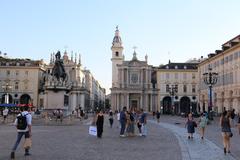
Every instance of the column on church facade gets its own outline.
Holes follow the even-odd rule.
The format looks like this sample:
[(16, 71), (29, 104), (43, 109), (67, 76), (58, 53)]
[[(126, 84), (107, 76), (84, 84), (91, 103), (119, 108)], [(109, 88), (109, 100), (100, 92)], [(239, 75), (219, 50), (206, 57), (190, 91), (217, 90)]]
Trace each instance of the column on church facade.
[(112, 109), (114, 110), (118, 109), (116, 105), (116, 97), (114, 93), (112, 91), (111, 95), (111, 99)]
[(83, 109), (85, 109), (85, 95), (84, 94), (80, 94), (80, 107)]
[(73, 93), (71, 97), (73, 97), (70, 99), (72, 99), (71, 101), (71, 105), (69, 107), (70, 111), (75, 110), (75, 108), (77, 104), (77, 97), (76, 93)]
[(129, 84), (129, 78), (128, 67), (126, 70), (126, 73), (127, 71), (126, 76), (127, 76), (126, 81), (127, 86), (125, 87), (129, 87), (129, 86), (128, 82)]
[(140, 100), (140, 106), (139, 107), (144, 105), (143, 100), (143, 93), (141, 93)]
[(146, 109), (149, 111), (151, 111), (152, 107), (152, 103), (153, 105), (152, 100), (152, 94), (149, 94), (150, 106)]
[(157, 98), (156, 97), (157, 95), (154, 91), (152, 96), (153, 98), (153, 102), (152, 111), (155, 111), (156, 113), (157, 103)]
[(148, 102), (149, 104), (148, 98), (148, 94), (146, 92), (144, 96), (145, 102), (144, 106), (142, 106), (140, 107), (145, 109), (149, 106)]
[(122, 68), (121, 71), (121, 85), (122, 83), (121, 88), (124, 88), (124, 68)]
[(129, 107), (129, 92), (127, 95), (127, 102), (126, 105), (127, 103), (126, 107)]
[(48, 100), (48, 93), (47, 91), (44, 95), (44, 109), (48, 109), (48, 102), (47, 104)]
[(116, 93), (116, 108), (120, 109), (119, 102), (119, 95), (120, 94)]
[(121, 94), (121, 106), (122, 108), (125, 104), (125, 98), (124, 94)]

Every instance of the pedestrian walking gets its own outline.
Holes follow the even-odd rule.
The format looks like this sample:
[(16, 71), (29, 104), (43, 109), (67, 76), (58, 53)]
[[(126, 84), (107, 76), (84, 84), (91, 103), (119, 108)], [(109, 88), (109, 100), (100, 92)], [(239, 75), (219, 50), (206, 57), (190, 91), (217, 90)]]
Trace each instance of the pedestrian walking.
[(146, 114), (142, 108), (141, 110), (141, 119), (140, 117), (141, 128), (142, 136), (146, 137), (147, 135), (147, 112)]
[(126, 122), (127, 122), (126, 115), (126, 109), (128, 108), (124, 107), (123, 108), (123, 109), (120, 113), (120, 120), (121, 126), (120, 133), (120, 137), (125, 137), (124, 132), (125, 132)]
[(157, 110), (156, 115), (158, 124), (160, 121), (160, 115), (161, 113)]
[(222, 115), (220, 119), (220, 125), (222, 129), (222, 134), (224, 149), (224, 154), (229, 153), (230, 153), (230, 138), (233, 136), (231, 130), (231, 112), (224, 111), (222, 114)]
[(102, 138), (103, 128), (104, 120), (104, 116), (102, 110), (100, 110), (100, 111), (97, 115), (96, 125), (97, 127), (97, 136), (98, 138)]
[(5, 123), (8, 116), (9, 111), (7, 107), (5, 107), (5, 109), (3, 111), (3, 119), (4, 117), (3, 122), (4, 123)]
[(113, 121), (114, 121), (113, 116), (113, 112), (111, 110), (109, 113), (109, 120), (110, 126), (112, 129)]
[(203, 113), (201, 113), (201, 116), (199, 120), (199, 127), (200, 131), (201, 139), (203, 139), (205, 134), (205, 129), (207, 125), (208, 120), (205, 114)]
[(195, 132), (195, 127), (197, 127), (197, 123), (194, 121), (191, 113), (189, 113), (188, 116), (187, 121), (185, 125), (186, 128), (187, 126), (188, 138), (189, 139), (193, 139), (193, 135)]
[[(15, 157), (15, 152), (20, 142), (23, 135), (24, 135), (26, 140), (26, 138), (30, 138), (32, 135), (31, 129), (32, 123), (32, 117), (30, 113), (28, 111), (28, 106), (24, 106), (26, 107), (21, 107), (21, 113), (17, 115), (17, 117), (14, 123), (15, 127), (16, 126), (18, 134), (17, 135), (17, 139), (12, 149), (11, 155), (11, 159), (14, 159)], [(29, 150), (29, 148), (25, 148), (25, 156), (29, 156), (30, 155)]]

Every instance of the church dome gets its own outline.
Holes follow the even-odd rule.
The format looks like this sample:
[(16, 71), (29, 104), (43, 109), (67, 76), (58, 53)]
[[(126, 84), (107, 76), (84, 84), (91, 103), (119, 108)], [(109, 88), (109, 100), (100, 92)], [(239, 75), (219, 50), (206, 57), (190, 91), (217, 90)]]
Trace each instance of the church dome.
[(116, 44), (122, 44), (122, 42), (121, 38), (119, 34), (118, 25), (116, 28), (115, 35), (113, 39), (112, 45), (113, 43), (113, 45)]

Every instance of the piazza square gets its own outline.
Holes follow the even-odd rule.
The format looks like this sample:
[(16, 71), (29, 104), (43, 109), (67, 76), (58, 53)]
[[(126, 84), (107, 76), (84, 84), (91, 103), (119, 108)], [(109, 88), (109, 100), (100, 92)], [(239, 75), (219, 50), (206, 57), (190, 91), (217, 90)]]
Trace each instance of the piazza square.
[[(232, 9), (226, 14), (216, 12), (217, 8), (236, 7), (240, 2), (215, 2), (157, 2), (153, 1), (133, 3), (124, 0), (122, 4), (116, 2), (106, 3), (94, 1), (90, 2), (35, 2), (27, 1), (20, 4), (14, 4), (10, 2), (0, 2), (7, 16), (1, 16), (5, 25), (0, 32), (3, 36), (0, 45), (0, 160), (101, 160), (127, 160), (136, 159), (151, 160), (155, 159), (166, 160), (236, 160), (240, 159), (240, 84), (240, 36), (239, 31), (240, 23), (236, 22), (233, 15), (237, 15), (238, 9)], [(227, 16), (229, 25), (223, 24), (216, 28), (219, 19)], [(13, 14), (9, 9), (16, 9)]]

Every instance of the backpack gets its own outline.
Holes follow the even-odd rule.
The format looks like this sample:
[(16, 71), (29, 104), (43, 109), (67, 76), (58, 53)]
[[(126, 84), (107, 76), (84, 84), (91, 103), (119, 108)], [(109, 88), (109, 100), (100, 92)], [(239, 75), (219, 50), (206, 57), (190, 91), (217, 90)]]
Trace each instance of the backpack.
[(17, 117), (17, 129), (21, 130), (25, 130), (27, 127), (27, 117), (25, 117), (29, 114), (24, 115), (23, 116), (21, 112), (20, 116)]

